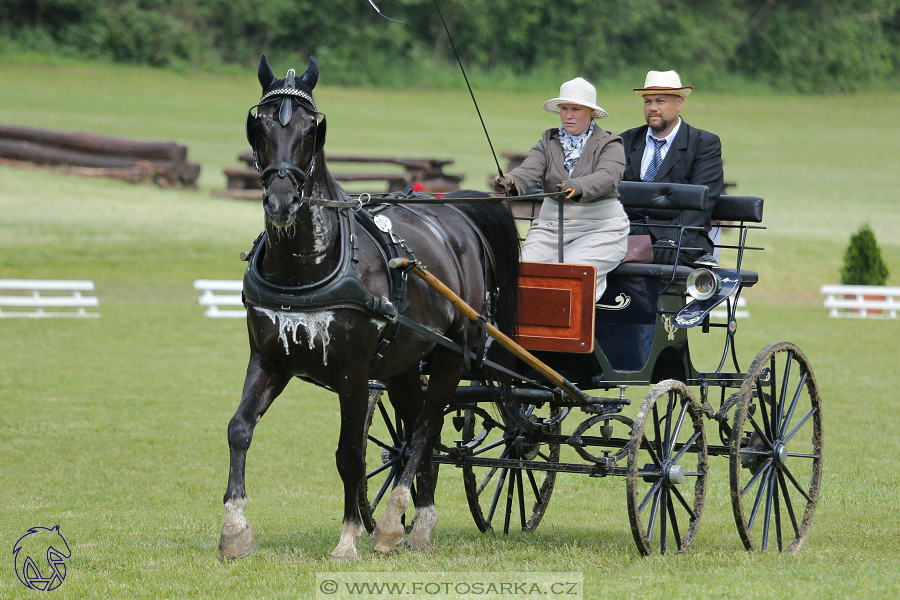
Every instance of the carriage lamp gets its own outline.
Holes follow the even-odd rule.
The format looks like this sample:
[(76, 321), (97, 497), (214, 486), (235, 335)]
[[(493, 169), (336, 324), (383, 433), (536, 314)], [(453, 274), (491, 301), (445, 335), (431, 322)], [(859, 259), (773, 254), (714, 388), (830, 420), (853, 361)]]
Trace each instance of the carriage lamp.
[(703, 268), (693, 270), (688, 276), (686, 283), (686, 288), (689, 295), (698, 300), (706, 300), (712, 297), (722, 289), (722, 281), (720, 276), (709, 269)]

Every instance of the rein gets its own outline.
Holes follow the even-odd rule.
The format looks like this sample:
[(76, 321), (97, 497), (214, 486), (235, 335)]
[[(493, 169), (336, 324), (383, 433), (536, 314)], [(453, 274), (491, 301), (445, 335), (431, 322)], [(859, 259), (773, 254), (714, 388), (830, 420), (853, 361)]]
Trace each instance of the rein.
[[(554, 199), (565, 195), (567, 192), (550, 192), (512, 197), (501, 196), (479, 197), (457, 197), (451, 198), (419, 197), (399, 198), (386, 194), (372, 194), (364, 193), (348, 201), (308, 197), (304, 196), (299, 200), (313, 206), (320, 206), (332, 208), (349, 208), (356, 211), (368, 205), (383, 204), (456, 204), (497, 202), (530, 202), (541, 201), (546, 198)], [(366, 197), (365, 202), (362, 197)]]

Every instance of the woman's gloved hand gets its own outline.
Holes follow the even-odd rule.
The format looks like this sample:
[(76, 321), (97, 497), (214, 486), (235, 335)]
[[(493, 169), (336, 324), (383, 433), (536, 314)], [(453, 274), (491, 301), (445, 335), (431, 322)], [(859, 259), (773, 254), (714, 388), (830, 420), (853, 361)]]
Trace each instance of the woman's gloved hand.
[(582, 197), (583, 193), (581, 186), (575, 179), (567, 179), (556, 186), (562, 191), (568, 192), (565, 198), (570, 200), (577, 201)]
[(499, 175), (494, 179), (493, 190), (502, 193), (507, 193), (507, 189), (510, 195), (517, 195), (515, 184), (515, 181), (507, 175), (499, 176)]

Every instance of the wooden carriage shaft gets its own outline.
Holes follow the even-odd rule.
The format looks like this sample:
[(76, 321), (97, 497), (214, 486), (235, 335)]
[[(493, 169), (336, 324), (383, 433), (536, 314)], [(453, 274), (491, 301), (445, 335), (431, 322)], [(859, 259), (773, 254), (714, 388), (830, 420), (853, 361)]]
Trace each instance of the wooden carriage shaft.
[[(570, 382), (535, 357), (491, 324), (486, 321), (484, 324), (488, 332), (494, 339), (515, 356), (526, 363), (572, 398), (582, 403), (591, 404), (597, 403), (601, 400), (592, 398), (577, 388)], [(467, 318), (476, 322), (481, 316), (439, 280), (423, 269), (415, 262), (405, 258), (393, 258), (389, 263), (390, 268), (408, 269), (417, 275), (444, 297)]]

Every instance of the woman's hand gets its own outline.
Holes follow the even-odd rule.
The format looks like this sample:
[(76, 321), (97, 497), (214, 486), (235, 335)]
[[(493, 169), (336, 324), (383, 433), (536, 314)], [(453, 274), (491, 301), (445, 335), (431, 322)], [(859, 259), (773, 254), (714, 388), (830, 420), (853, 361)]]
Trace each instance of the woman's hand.
[(512, 196), (516, 189), (514, 180), (510, 177), (505, 175), (501, 176), (498, 175), (494, 180), (493, 187), (494, 190), (501, 193), (508, 193)]
[(577, 201), (582, 197), (583, 193), (581, 186), (576, 180), (572, 179), (567, 179), (556, 186), (562, 191), (568, 192), (565, 198), (570, 200)]

